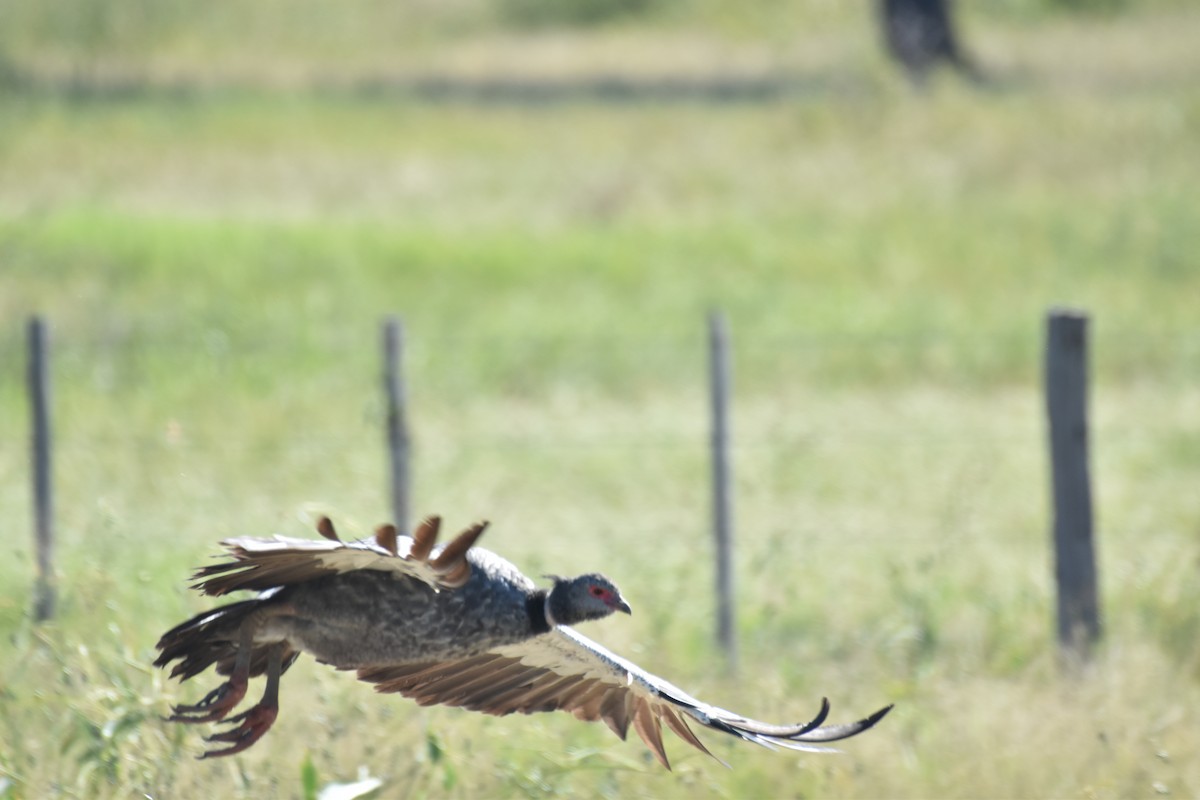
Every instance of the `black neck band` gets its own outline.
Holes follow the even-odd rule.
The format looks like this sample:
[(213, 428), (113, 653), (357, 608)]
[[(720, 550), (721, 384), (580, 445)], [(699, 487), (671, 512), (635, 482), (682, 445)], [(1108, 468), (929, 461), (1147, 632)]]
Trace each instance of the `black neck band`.
[(531, 629), (534, 634), (541, 634), (549, 632), (552, 628), (546, 617), (545, 608), (547, 593), (543, 590), (538, 590), (529, 596), (526, 601), (526, 612), (528, 616)]

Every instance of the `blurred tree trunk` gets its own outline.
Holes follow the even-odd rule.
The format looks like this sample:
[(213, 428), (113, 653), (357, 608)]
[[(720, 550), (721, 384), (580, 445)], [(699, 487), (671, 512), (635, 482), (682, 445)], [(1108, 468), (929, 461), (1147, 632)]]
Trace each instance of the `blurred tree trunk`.
[(923, 87), (931, 70), (941, 62), (945, 62), (973, 81), (982, 81), (982, 75), (974, 64), (962, 51), (954, 26), (951, 0), (881, 0), (877, 6), (886, 44), (890, 54), (904, 69), (915, 86)]

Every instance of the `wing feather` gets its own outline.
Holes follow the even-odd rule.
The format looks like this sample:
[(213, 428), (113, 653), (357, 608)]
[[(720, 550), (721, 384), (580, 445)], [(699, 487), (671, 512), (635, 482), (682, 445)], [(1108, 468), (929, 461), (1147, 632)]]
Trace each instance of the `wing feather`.
[(659, 762), (670, 769), (662, 737), (662, 723), (689, 745), (715, 758), (687, 723), (689, 719), (705, 727), (769, 748), (825, 752), (821, 744), (853, 736), (872, 727), (890, 711), (891, 705), (855, 723), (824, 725), (830, 704), (823, 698), (818, 713), (808, 722), (792, 725), (773, 725), (746, 718), (697, 699), (567, 627), (561, 625), (550, 632), (515, 645), (506, 646), (459, 661), (381, 666), (358, 669), (358, 678), (376, 684), (377, 691), (402, 693), (423, 705), (446, 704), (497, 715), (563, 710), (584, 721), (603, 721), (618, 737), (625, 739), (631, 724)]
[(716, 756), (712, 754), (687, 724), (685, 720), (671, 708), (664, 706), (659, 706), (659, 715), (666, 722), (673, 732), (686, 742), (702, 752), (720, 761)]
[(541, 670), (533, 680), (497, 696), (492, 703), (492, 713), (505, 714), (521, 711), (528, 713), (542, 710), (541, 705), (545, 697), (561, 689), (566, 682), (577, 680), (572, 676), (564, 677), (552, 671)]
[(378, 546), (386, 551), (393, 556), (398, 556), (398, 544), (397, 529), (395, 525), (389, 523), (378, 526), (375, 532), (375, 541)]
[(649, 703), (645, 697), (637, 696), (634, 702), (635, 706), (633, 722), (636, 731), (664, 768), (670, 770), (670, 764), (666, 755), (661, 733), (660, 724)]
[(574, 699), (573, 706), (570, 711), (578, 719), (585, 721), (600, 719), (600, 710), (609, 689), (606, 685), (600, 682), (595, 682), (579, 697)]
[(222, 542), (232, 559), (199, 569), (194, 576), (194, 587), (209, 595), (221, 595), (240, 590), (264, 590), (349, 571), (366, 569), (382, 571), (424, 582), (435, 590), (458, 588), (467, 582), (471, 569), (466, 554), (487, 527), (487, 522), (476, 523), (463, 531), (441, 551), (435, 552), (434, 545), (440, 524), (440, 518), (430, 517), (422, 522), (415, 533), (415, 538), (397, 537), (394, 526), (381, 526), (374, 537), (348, 543), (341, 541), (328, 518), (322, 517), (317, 526), (325, 540), (307, 540), (278, 536), (267, 539), (244, 537), (228, 539)]
[(424, 518), (413, 534), (414, 541), (410, 550), (410, 556), (416, 560), (423, 561), (427, 559), (439, 534), (441, 522), (441, 518), (435, 515)]
[(430, 567), (436, 571), (448, 572), (456, 567), (457, 563), (461, 562), (467, 551), (488, 526), (488, 521), (481, 521), (472, 525), (463, 531), (440, 552), (430, 563)]
[(322, 515), (318, 520), (316, 526), (318, 533), (326, 539), (336, 542), (342, 541), (337, 533), (331, 518)]

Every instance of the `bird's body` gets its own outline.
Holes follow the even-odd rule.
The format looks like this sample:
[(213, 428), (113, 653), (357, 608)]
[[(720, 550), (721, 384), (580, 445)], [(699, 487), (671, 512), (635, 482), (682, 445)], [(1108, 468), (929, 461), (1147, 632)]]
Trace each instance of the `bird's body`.
[(668, 765), (660, 734), (660, 721), (698, 749), (708, 751), (687, 726), (685, 718), (759, 744), (805, 750), (823, 749), (813, 744), (847, 737), (871, 727), (888, 709), (851, 725), (822, 727), (827, 703), (813, 722), (794, 726), (768, 726), (703, 703), (575, 632), (569, 625), (631, 609), (606, 577), (596, 574), (555, 580), (550, 590), (542, 589), (501, 556), (473, 545), (485, 525), (471, 527), (443, 549), (433, 548), (439, 522), (430, 517), (410, 539), (384, 527), (373, 541), (341, 543), (326, 519), (319, 528), (331, 542), (242, 538), (225, 542), (235, 559), (199, 570), (197, 588), (211, 595), (243, 589), (258, 590), (259, 596), (205, 612), (166, 632), (159, 643), (158, 667), (177, 662), (171, 674), (185, 680), (213, 666), (230, 679), (193, 706), (178, 706), (171, 720), (183, 722), (222, 721), (244, 697), (249, 677), (266, 673), (268, 685), (262, 702), (228, 721), (240, 724), (209, 739), (231, 745), (205, 755), (228, 755), (246, 749), (267, 731), (277, 715), (279, 678), (303, 651), (339, 669), (351, 670), (383, 692), (398, 692), (425, 704), (448, 704), (493, 714), (565, 710), (584, 720), (602, 720), (623, 738), (631, 724), (664, 765)]
[(536, 625), (538, 615), (545, 615), (542, 606), (530, 606), (529, 598), (547, 595), (507, 561), (481, 548), (474, 548), (466, 555), (473, 570), (466, 584), (453, 591), (435, 591), (419, 581), (399, 580), (392, 574), (370, 570), (350, 571), (287, 587), (268, 601), (287, 606), (290, 612), (272, 617), (261, 634), (262, 640), (285, 639), (322, 662), (346, 669), (380, 664), (460, 658), (524, 640), (549, 628)]

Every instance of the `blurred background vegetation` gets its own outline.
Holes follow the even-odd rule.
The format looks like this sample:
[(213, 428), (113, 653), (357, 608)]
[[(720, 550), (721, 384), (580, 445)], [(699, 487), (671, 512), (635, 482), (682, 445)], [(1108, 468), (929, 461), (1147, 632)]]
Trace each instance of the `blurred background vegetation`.
[[(0, 510), (12, 523), (0, 584), (0, 798), (304, 796), (328, 784), (378, 777), (378, 796), (826, 797), (1131, 797), (1200, 794), (1200, 580), (1200, 340), (1195, 323), (1200, 284), (1200, 10), (1185, 0), (980, 0), (957, 6), (962, 43), (989, 76), (980, 86), (943, 71), (917, 92), (885, 55), (873, 4), (810, 0), (622, 0), (455, 2), (0, 2), (0, 389)], [(158, 634), (201, 606), (184, 579), (229, 534), (307, 533), (317, 507), (362, 533), (387, 515), (378, 322), (390, 312), (404, 315), (416, 454), (416, 512), (494, 520), (485, 542), (530, 573), (604, 571), (622, 586), (638, 616), (585, 632), (702, 697), (757, 717), (805, 719), (822, 694), (847, 718), (896, 700), (894, 715), (835, 759), (769, 753), (708, 740), (733, 771), (672, 748), (676, 772), (662, 773), (635, 744), (566, 718), (494, 719), (446, 709), (420, 709), (302, 660), (286, 677), (278, 726), (244, 757), (197, 763), (200, 732), (158, 721), (172, 702), (197, 699), (208, 686), (177, 686), (149, 666)], [(1093, 314), (1094, 466), (1106, 639), (1090, 671), (1067, 679), (1055, 661), (1040, 356), (1043, 314), (1058, 303)], [(728, 313), (734, 341), (740, 672), (729, 673), (712, 643), (703, 318), (715, 306)], [(36, 625), (28, 613), (33, 570), (23, 325), (40, 312), (52, 328), (61, 613)]]
[[(10, 80), (54, 76), (90, 80), (113, 75), (151, 81), (191, 78), (206, 84), (236, 77), (247, 84), (316, 75), (335, 78), (371, 70), (390, 73), (469, 65), (447, 54), (463, 55), (482, 42), (556, 33), (588, 39), (582, 50), (596, 49), (596, 37), (628, 36), (652, 52), (666, 45), (662, 64), (670, 63), (672, 41), (700, 39), (784, 61), (827, 39), (818, 52), (853, 41), (857, 56), (871, 49), (874, 3), (836, 3), (825, 0), (770, 0), (732, 5), (714, 0), (577, 0), (568, 4), (551, 0), (451, 0), (447, 2), (352, 0), (334, 7), (311, 0), (266, 0), (253, 6), (224, 0), (199, 5), (178, 0), (160, 2), (51, 0), (37, 4), (6, 0), (1, 6), (0, 54), (5, 56)], [(1135, 4), (1122, 0), (975, 0), (958, 8), (968, 27), (1049, 26), (1111, 22)], [(1141, 0), (1132, 10), (1142, 13), (1164, 13), (1187, 8), (1183, 0)], [(541, 66), (538, 61), (514, 58), (502, 65), (520, 75)], [(647, 52), (638, 51), (639, 59), (609, 62), (637, 71), (646, 69)], [(862, 63), (830, 61), (824, 65), (831, 71), (862, 67)], [(588, 67), (576, 54), (565, 54), (560, 66)]]

